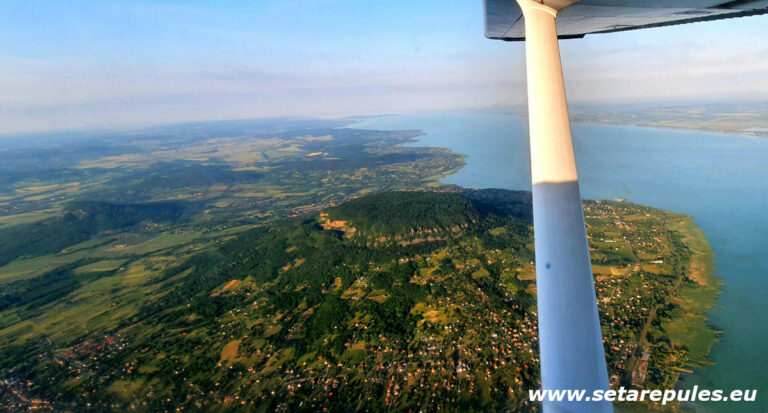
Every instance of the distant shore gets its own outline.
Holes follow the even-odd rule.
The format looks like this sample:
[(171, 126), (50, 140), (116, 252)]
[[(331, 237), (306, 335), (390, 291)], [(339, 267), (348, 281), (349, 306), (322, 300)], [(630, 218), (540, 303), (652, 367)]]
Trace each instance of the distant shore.
[(602, 120), (591, 120), (573, 119), (572, 123), (593, 124), (614, 125), (619, 126), (642, 127), (653, 128), (682, 130), (703, 132), (712, 133), (741, 135), (764, 138), (768, 138), (768, 132), (758, 131), (752, 131), (744, 129), (717, 128), (709, 127), (706, 125), (690, 125), (670, 123), (640, 122), (629, 122)]
[[(599, 124), (674, 129), (726, 134), (733, 134), (768, 138), (768, 103), (760, 102), (735, 102), (666, 104), (661, 102), (653, 104), (619, 104), (615, 106), (593, 106), (573, 105), (570, 109), (571, 123)], [(528, 118), (527, 111), (523, 106), (495, 112)]]

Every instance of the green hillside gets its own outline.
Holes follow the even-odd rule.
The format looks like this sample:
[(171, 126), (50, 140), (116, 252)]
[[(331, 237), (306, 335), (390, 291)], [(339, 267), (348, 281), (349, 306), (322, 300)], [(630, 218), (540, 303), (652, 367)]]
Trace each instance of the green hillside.
[[(229, 411), (416, 410), (531, 410), (526, 390), (538, 387), (538, 356), (530, 202), (530, 193), (496, 190), (452, 192), (394, 192), (369, 195), (323, 211), (237, 231), (200, 234), (174, 241), (120, 239), (104, 245), (78, 244), (91, 254), (36, 277), (11, 282), (0, 296), (4, 310), (0, 331), (0, 378), (6, 381), (3, 402), (23, 407), (22, 398), (60, 409), (108, 409)], [(642, 371), (645, 387), (668, 385), (687, 358), (687, 348), (668, 339), (659, 317), (648, 319), (650, 309), (658, 305), (665, 322), (674, 319), (674, 303), (666, 298), (681, 284), (694, 286), (683, 274), (691, 253), (670, 225), (682, 216), (631, 204), (605, 202), (586, 205), (595, 265), (610, 371), (617, 380), (632, 380), (632, 372)], [(124, 218), (119, 225), (134, 225), (139, 218), (178, 220), (184, 215), (170, 205), (166, 212), (103, 205), (84, 222), (99, 222), (99, 216), (119, 213)], [(604, 237), (618, 237), (624, 219), (634, 227), (619, 248)], [(660, 243), (643, 247), (642, 259), (632, 239), (651, 235)], [(661, 257), (669, 264), (634, 271), (648, 260)], [(644, 365), (633, 358), (649, 347), (655, 357)], [(647, 337), (638, 337), (647, 322)], [(641, 291), (627, 296), (622, 291)]]
[(58, 252), (65, 248), (90, 239), (97, 234), (107, 231), (119, 231), (145, 224), (149, 228), (158, 224), (175, 222), (182, 218), (186, 209), (190, 209), (189, 204), (166, 202), (139, 204), (118, 204), (90, 201), (80, 201), (69, 204), (61, 215), (0, 230), (0, 237), (3, 241), (0, 245), (0, 267), (24, 255), (36, 255)]

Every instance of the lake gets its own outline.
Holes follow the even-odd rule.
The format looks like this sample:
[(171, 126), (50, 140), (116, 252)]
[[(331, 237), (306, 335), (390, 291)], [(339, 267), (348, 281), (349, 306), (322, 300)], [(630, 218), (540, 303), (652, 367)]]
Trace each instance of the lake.
[[(716, 275), (725, 282), (718, 303), (710, 312), (710, 324), (723, 331), (721, 339), (713, 348), (711, 356), (715, 364), (684, 376), (680, 387), (689, 388), (696, 384), (702, 389), (759, 389), (755, 403), (708, 403), (705, 408), (720, 411), (768, 411), (768, 304), (765, 297), (768, 293), (768, 139), (743, 135), (721, 134), (697, 131), (595, 124), (573, 124), (573, 133), (582, 197), (588, 199), (625, 198), (629, 201), (691, 215), (705, 233), (715, 253)], [(418, 129), (426, 132), (412, 145), (445, 147), (467, 155), (466, 166), (441, 182), (474, 188), (531, 189), (527, 120), (516, 116), (475, 112), (443, 112), (362, 119), (352, 127), (372, 129)]]

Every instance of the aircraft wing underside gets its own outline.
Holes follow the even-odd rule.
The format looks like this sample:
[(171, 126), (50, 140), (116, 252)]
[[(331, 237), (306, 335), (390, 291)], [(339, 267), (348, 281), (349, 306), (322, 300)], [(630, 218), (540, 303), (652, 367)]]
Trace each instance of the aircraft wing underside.
[[(697, 22), (762, 14), (768, 13), (768, 0), (719, 1), (715, 0), (583, 0), (562, 9), (558, 14), (557, 25), (559, 38), (580, 38), (587, 34), (606, 33)], [(484, 0), (485, 12), (485, 34), (486, 38), (513, 41), (525, 40), (524, 25), (520, 8), (515, 0)]]

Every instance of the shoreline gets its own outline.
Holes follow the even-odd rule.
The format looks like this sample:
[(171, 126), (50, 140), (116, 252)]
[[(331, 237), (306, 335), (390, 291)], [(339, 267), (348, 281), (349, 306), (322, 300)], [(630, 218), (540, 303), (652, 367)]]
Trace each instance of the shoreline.
[(723, 332), (709, 324), (708, 311), (716, 305), (718, 298), (722, 291), (723, 280), (716, 277), (715, 270), (714, 254), (704, 232), (696, 225), (693, 218), (689, 216), (683, 216), (682, 220), (670, 225), (670, 229), (678, 231), (682, 236), (683, 243), (689, 248), (691, 255), (684, 275), (689, 282), (682, 285), (678, 293), (671, 301), (676, 305), (672, 318), (662, 324), (670, 339), (674, 343), (688, 348), (689, 358), (685, 364), (695, 369), (713, 365), (714, 361), (710, 359), (711, 349), (719, 340), (719, 335)]
[[(682, 296), (695, 301), (697, 290), (703, 293), (702, 309), (697, 309), (700, 327), (712, 330), (704, 340), (706, 357), (693, 358), (679, 373), (679, 388), (690, 388), (694, 385), (727, 388), (749, 377), (764, 388), (764, 382), (748, 367), (765, 360), (759, 349), (767, 342), (765, 336), (753, 332), (764, 312), (755, 291), (765, 288), (766, 278), (758, 276), (765, 271), (766, 265), (753, 258), (762, 256), (759, 234), (764, 234), (765, 222), (762, 211), (757, 210), (765, 200), (764, 194), (743, 190), (759, 188), (765, 171), (760, 168), (759, 159), (764, 158), (766, 141), (749, 134), (711, 135), (717, 131), (617, 123), (612, 124), (596, 122), (583, 122), (585, 126), (573, 125), (581, 131), (583, 143), (616, 142), (614, 159), (602, 159), (600, 151), (587, 151), (581, 154), (587, 164), (582, 173), (585, 198), (602, 199), (625, 197), (627, 201), (660, 207), (693, 217), (704, 233), (716, 256), (716, 276), (726, 282), (714, 284), (723, 290), (712, 294), (710, 289), (686, 281)], [(467, 165), (458, 173), (441, 180), (444, 184), (480, 188), (527, 189), (525, 158), (526, 118), (498, 110), (493, 113), (461, 114), (455, 117), (452, 113), (396, 117), (359, 126), (374, 129), (419, 129), (428, 134), (418, 138), (414, 146), (447, 147), (458, 153), (468, 154)], [(655, 145), (670, 150), (659, 153), (666, 158), (640, 159), (631, 148)], [(688, 143), (698, 152), (693, 163), (673, 163), (691, 155), (683, 152), (677, 157), (672, 150), (686, 151)], [(633, 173), (651, 165), (653, 174), (669, 175), (668, 181), (656, 182), (648, 174), (637, 176)], [(730, 238), (728, 230), (747, 230), (744, 237)], [(503, 148), (512, 151), (512, 156), (495, 155)], [(728, 195), (721, 189), (742, 191)], [(720, 156), (726, 148), (733, 157)], [(710, 162), (701, 161), (703, 156), (712, 157)], [(626, 134), (627, 140), (612, 139)], [(721, 216), (720, 210), (729, 211), (728, 216)], [(741, 252), (750, 260), (739, 259)], [(615, 175), (618, 182), (603, 173)], [(589, 174), (597, 179), (587, 182)], [(740, 185), (747, 182), (755, 188)], [(668, 331), (674, 332), (665, 321)]]
[[(709, 312), (717, 303), (719, 295), (724, 291), (720, 288), (725, 282), (716, 276), (715, 271), (714, 253), (704, 232), (695, 222), (694, 217), (648, 205), (645, 206), (672, 214), (675, 218), (666, 225), (668, 230), (678, 232), (681, 236), (681, 240), (691, 253), (682, 269), (679, 288), (665, 300), (675, 306), (670, 318), (660, 323), (671, 344), (687, 349), (688, 357), (681, 368), (676, 369), (681, 374), (696, 375), (699, 369), (715, 364), (710, 357), (712, 348), (718, 341), (723, 331), (709, 324)], [(465, 166), (465, 162), (460, 166), (444, 173), (441, 178), (433, 182), (433, 188), (437, 186), (471, 189), (460, 185), (439, 182), (440, 180), (457, 172)], [(464, 162), (468, 154), (458, 153)], [(682, 381), (680, 376), (674, 386), (678, 387)], [(453, 153), (452, 149), (446, 148)]]
[[(718, 342), (721, 331), (709, 324), (709, 311), (716, 305), (719, 295), (724, 292), (719, 288), (724, 282), (715, 275), (714, 253), (703, 231), (695, 223), (693, 217), (674, 211), (665, 210), (651, 205), (646, 206), (668, 212), (672, 215), (666, 226), (668, 230), (678, 232), (690, 253), (681, 267), (679, 288), (664, 300), (673, 306), (671, 314), (660, 322), (670, 344), (687, 349), (687, 356), (677, 371), (681, 374), (674, 385), (678, 386), (685, 380), (683, 374), (699, 374), (699, 369), (713, 365), (714, 361), (710, 357), (713, 346)], [(466, 166), (468, 154), (456, 151), (448, 146), (435, 145), (421, 140), (428, 133), (423, 129), (415, 129), (420, 133), (407, 141), (408, 146), (438, 147), (446, 149), (461, 157), (462, 165), (442, 173), (428, 187), (434, 189), (438, 187), (472, 189), (458, 184), (444, 183), (443, 179), (456, 173)], [(614, 125), (645, 128), (684, 129), (679, 127), (598, 122), (579, 122), (577, 123)], [(727, 132), (684, 128), (689, 130), (710, 133), (728, 133), (756, 137), (756, 134)], [(368, 129), (370, 125), (349, 125), (354, 128)]]

